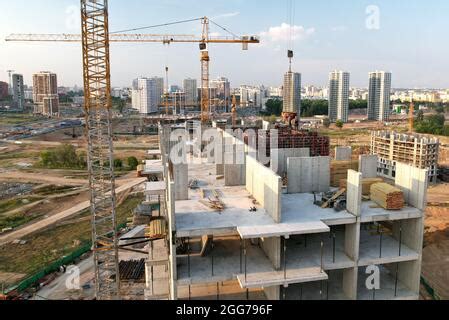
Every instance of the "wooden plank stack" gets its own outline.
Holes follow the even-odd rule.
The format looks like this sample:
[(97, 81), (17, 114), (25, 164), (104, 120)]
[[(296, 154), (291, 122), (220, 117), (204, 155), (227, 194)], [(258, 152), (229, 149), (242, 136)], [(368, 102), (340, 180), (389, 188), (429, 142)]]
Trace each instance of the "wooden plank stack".
[[(382, 183), (384, 180), (381, 178), (367, 178), (362, 180), (362, 195), (367, 196), (369, 196), (371, 191), (371, 186), (376, 183)], [(340, 182), (339, 187), (340, 189), (347, 188), (347, 179), (341, 179)]]
[(371, 186), (371, 200), (383, 208), (387, 210), (399, 210), (403, 208), (405, 204), (403, 192), (399, 189), (386, 183), (376, 183)]
[(358, 171), (358, 161), (332, 161), (331, 164), (330, 177), (331, 175), (331, 186), (334, 187), (339, 187), (340, 183), (340, 180), (347, 179), (348, 175), (348, 170), (353, 170)]

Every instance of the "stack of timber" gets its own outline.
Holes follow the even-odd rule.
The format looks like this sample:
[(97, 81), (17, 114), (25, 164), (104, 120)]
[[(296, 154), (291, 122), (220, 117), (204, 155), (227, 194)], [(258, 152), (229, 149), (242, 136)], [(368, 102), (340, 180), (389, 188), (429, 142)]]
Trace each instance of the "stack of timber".
[[(367, 196), (369, 196), (371, 191), (371, 186), (376, 183), (381, 183), (385, 181), (381, 178), (368, 178), (362, 180), (362, 195)], [(347, 179), (342, 179), (341, 181), (340, 179), (339, 188), (342, 189), (346, 189), (347, 187)]]
[(145, 232), (145, 236), (151, 239), (161, 239), (165, 237), (167, 233), (167, 231), (166, 220), (162, 218), (158, 218), (151, 221), (148, 227), (146, 227)]
[(405, 204), (404, 201), (404, 196), (403, 192), (399, 189), (388, 184), (384, 183), (376, 183), (371, 186), (371, 200), (383, 208), (387, 210), (399, 210), (403, 208)]
[(340, 180), (347, 179), (348, 175), (348, 170), (353, 170), (358, 171), (358, 161), (332, 161), (331, 164), (331, 168), (330, 172), (331, 178), (331, 186), (334, 187), (339, 187), (340, 183)]

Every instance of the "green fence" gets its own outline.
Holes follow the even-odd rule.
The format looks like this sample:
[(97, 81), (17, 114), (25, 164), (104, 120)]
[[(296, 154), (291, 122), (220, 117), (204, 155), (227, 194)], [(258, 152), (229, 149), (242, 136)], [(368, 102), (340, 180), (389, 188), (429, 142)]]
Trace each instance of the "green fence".
[(431, 295), (434, 300), (441, 300), (439, 296), (435, 291), (422, 276), (421, 278), (421, 282), (425, 288), (428, 294)]
[(64, 265), (68, 265), (74, 262), (78, 258), (91, 250), (91, 243), (88, 243), (76, 250), (70, 254), (52, 263), (48, 266), (42, 270), (31, 276), (23, 280), (18, 284), (6, 290), (6, 293), (16, 290), (20, 292), (28, 288), (36, 283), (41, 279), (47, 275), (57, 271)]
[[(42, 270), (31, 276), (23, 280), (16, 285), (5, 290), (5, 294), (15, 290), (21, 292), (32, 286), (36, 283), (41, 279), (47, 275), (57, 271), (64, 265), (68, 265), (74, 262), (78, 258), (87, 252), (91, 251), (92, 242), (87, 243), (70, 254), (52, 263), (48, 266)], [(126, 227), (128, 223), (123, 223), (116, 228), (119, 230)]]

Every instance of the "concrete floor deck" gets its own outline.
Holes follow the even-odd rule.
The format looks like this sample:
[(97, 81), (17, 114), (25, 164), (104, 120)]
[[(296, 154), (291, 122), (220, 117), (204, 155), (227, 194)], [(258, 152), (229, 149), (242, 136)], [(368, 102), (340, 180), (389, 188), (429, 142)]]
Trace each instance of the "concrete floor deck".
[(388, 269), (383, 266), (379, 266), (381, 271), (380, 276), (380, 289), (373, 293), (373, 290), (368, 290), (366, 287), (365, 281), (369, 275), (365, 274), (365, 267), (359, 268), (358, 281), (358, 291), (357, 289), (358, 300), (419, 300), (419, 295), (413, 292), (407, 287), (398, 280), (397, 294), (395, 296), (395, 274), (391, 273)]
[[(411, 261), (419, 259), (419, 254), (405, 245), (404, 243), (400, 245), (398, 240), (388, 235), (382, 235), (382, 245), (380, 242), (380, 235), (374, 235), (369, 231), (365, 230), (361, 230), (360, 241), (359, 266), (377, 265), (400, 262)], [(399, 255), (399, 247), (401, 247), (401, 252)]]
[(344, 251), (344, 232), (340, 232), (336, 234), (335, 249), (335, 261), (334, 256), (333, 240), (330, 234), (324, 234), (308, 235), (306, 240), (304, 236), (300, 237), (295, 237), (291, 239), (287, 240), (287, 268), (294, 267), (302, 267), (321, 266), (321, 238), (323, 241), (323, 267), (325, 271), (350, 268), (356, 265), (355, 261), (349, 258)]
[(372, 201), (362, 201), (361, 218), (361, 223), (371, 222), (390, 221), (410, 219), (423, 217), (423, 212), (416, 208), (408, 206), (400, 210), (386, 210), (382, 208), (374, 207), (376, 208), (370, 207), (377, 205)]
[[(189, 196), (190, 200), (176, 202), (176, 228), (178, 237), (192, 237), (206, 235), (222, 236), (223, 235), (237, 235), (237, 227), (241, 226), (270, 225), (275, 224), (273, 220), (260, 205), (254, 205), (252, 201), (250, 193), (243, 187), (221, 187), (217, 185), (212, 187), (204, 187), (204, 189), (216, 189), (220, 194), (220, 198), (225, 205), (225, 209), (221, 212), (215, 211), (199, 202), (201, 196), (199, 190), (189, 190)], [(252, 212), (248, 211), (253, 207), (257, 207), (257, 212)]]
[(337, 212), (333, 209), (322, 209), (321, 207), (314, 205), (314, 198), (313, 194), (303, 193), (305, 194), (282, 194), (282, 223), (301, 223), (315, 221), (321, 221), (330, 226), (336, 225), (351, 224), (356, 222), (356, 217), (346, 211)]
[(285, 289), (285, 293), (281, 291), (281, 299), (290, 300), (300, 301), (309, 300), (315, 301), (320, 300), (348, 300), (343, 291), (343, 270), (327, 271), (329, 279), (326, 281), (320, 281), (301, 284), (296, 284), (292, 285)]

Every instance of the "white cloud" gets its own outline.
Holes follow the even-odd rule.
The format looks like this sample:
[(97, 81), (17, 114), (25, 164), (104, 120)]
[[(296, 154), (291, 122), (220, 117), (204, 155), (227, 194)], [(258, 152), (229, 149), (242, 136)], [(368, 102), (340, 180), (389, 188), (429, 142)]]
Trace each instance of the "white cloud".
[(307, 29), (302, 26), (295, 25), (291, 27), (288, 23), (283, 23), (279, 26), (271, 27), (266, 31), (260, 33), (260, 37), (265, 41), (279, 42), (284, 41), (288, 41), (290, 38), (290, 34), (293, 41), (300, 40), (304, 40), (312, 36), (315, 32), (315, 28), (309, 28)]
[(241, 12), (229, 12), (231, 13), (226, 13), (222, 14), (212, 17), (213, 20), (223, 18), (230, 18), (235, 17), (241, 14), (239, 13)]

